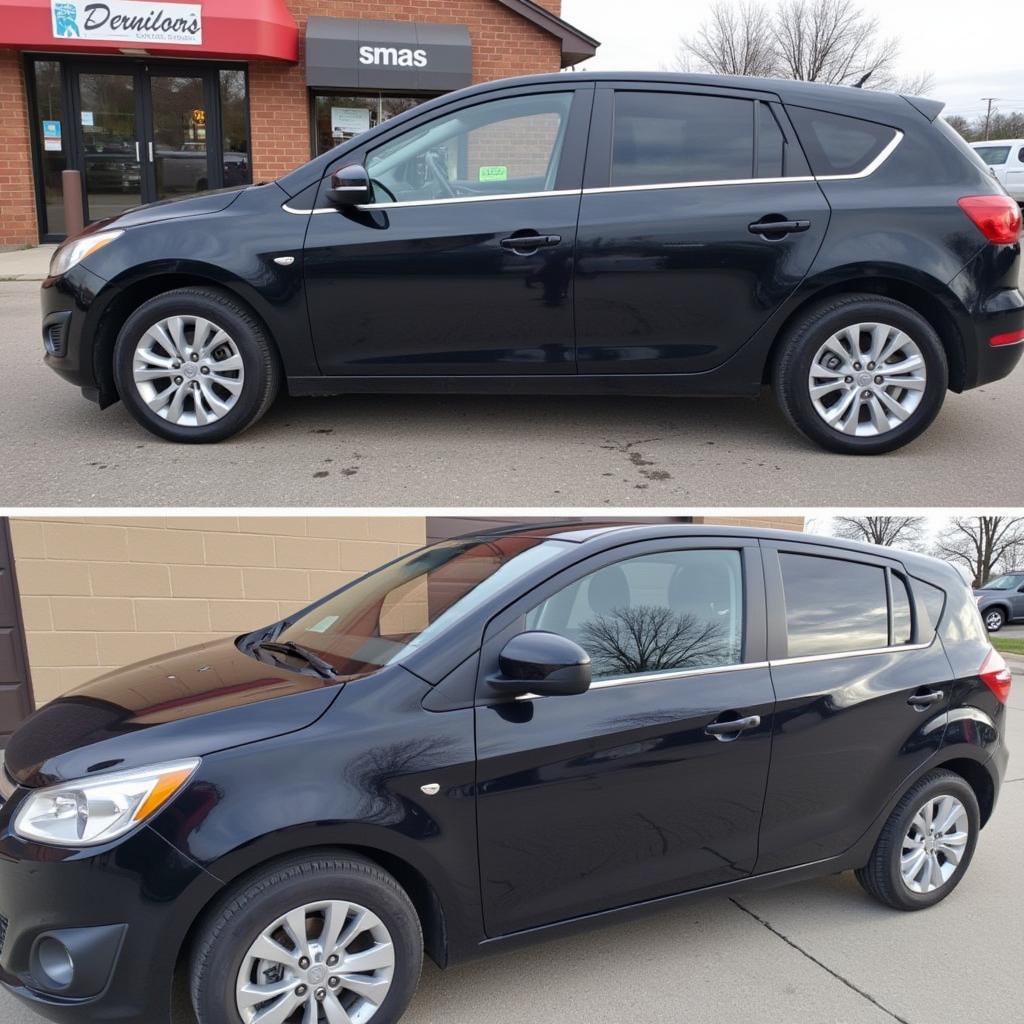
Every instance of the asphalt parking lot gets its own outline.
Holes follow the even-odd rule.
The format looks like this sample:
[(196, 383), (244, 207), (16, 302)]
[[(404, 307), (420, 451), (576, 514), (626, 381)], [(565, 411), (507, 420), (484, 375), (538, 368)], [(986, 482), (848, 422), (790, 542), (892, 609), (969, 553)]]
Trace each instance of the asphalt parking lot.
[(158, 440), (136, 425), (120, 403), (102, 413), (42, 364), (37, 282), (0, 280), (0, 361), (4, 397), (0, 407), (0, 506), (369, 506), (588, 507), (845, 506), (1023, 506), (1024, 476), (1020, 471), (1019, 438), (1024, 436), (1024, 368), (1005, 380), (949, 400), (932, 429), (906, 449), (881, 458), (853, 458), (826, 454), (789, 428), (768, 392), (757, 400), (496, 396), (352, 396), (279, 400), (262, 422), (242, 436), (216, 446), (177, 446)]
[[(1020, 875), (1020, 852), (1024, 843), (1024, 671), (1019, 671), (1010, 702), (1008, 741), (1013, 752), (996, 813), (983, 833), (970, 869), (953, 896), (929, 911), (905, 914), (878, 905), (862, 891), (850, 873), (736, 898), (711, 897), (637, 920), (468, 964), (444, 973), (427, 963), (419, 991), (402, 1024), (549, 1024), (575, 1020), (598, 1024), (624, 1021), (708, 1024), (975, 1024), (1020, 1019), (1020, 957), (1024, 944), (1024, 890)], [(40, 1018), (0, 993), (0, 1020), (5, 1024), (39, 1024)], [(173, 1024), (195, 1024), (182, 990)]]

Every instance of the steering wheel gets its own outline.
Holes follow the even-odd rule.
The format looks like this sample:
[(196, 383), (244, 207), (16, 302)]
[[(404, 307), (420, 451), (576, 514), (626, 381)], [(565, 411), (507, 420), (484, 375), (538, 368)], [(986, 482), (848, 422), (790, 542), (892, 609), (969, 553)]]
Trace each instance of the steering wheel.
[(448, 179), (447, 168), (441, 161), (436, 152), (430, 150), (426, 155), (426, 165), (431, 175), (446, 197), (450, 198), (455, 197), (457, 193)]

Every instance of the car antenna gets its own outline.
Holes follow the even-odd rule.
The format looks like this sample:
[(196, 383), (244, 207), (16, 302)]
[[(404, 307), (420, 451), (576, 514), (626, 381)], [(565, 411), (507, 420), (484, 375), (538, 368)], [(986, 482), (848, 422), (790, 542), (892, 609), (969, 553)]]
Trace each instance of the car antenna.
[(874, 71), (869, 71), (865, 74), (864, 74), (854, 86), (854, 88), (862, 89), (866, 83), (871, 77)]

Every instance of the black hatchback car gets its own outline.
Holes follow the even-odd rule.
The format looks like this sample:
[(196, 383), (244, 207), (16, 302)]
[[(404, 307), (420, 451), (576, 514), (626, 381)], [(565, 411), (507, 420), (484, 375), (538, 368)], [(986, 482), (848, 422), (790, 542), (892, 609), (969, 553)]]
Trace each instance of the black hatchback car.
[(103, 407), (121, 397), (139, 423), (175, 441), (220, 441), (257, 421), (283, 385), (292, 394), (418, 391), (754, 396), (769, 383), (792, 423), (825, 448), (850, 453), (883, 453), (910, 442), (933, 421), (949, 389), (958, 392), (1005, 377), (1024, 353), (1024, 297), (1019, 289), (1021, 212), (979, 158), (941, 118), (939, 102), (847, 88), (747, 78), (586, 73), (508, 80), (470, 88), (416, 107), (268, 184), (155, 204), (94, 225), (58, 249), (42, 292), (46, 362)]
[(479, 534), (410, 553), (293, 616), (250, 634), (161, 657), (112, 673), (44, 707), (15, 734), (6, 752), (0, 831), (0, 982), (54, 1021), (166, 1024), (175, 967), (187, 973), (199, 1024), (384, 1024), (398, 1020), (415, 991), (424, 951), (440, 965), (699, 894), (728, 893), (852, 869), (868, 892), (899, 911), (928, 908), (949, 895), (963, 877), (996, 801), (1007, 758), (1002, 732), (1011, 674), (988, 640), (971, 593), (954, 569), (930, 558), (800, 535), (711, 527), (575, 524)]

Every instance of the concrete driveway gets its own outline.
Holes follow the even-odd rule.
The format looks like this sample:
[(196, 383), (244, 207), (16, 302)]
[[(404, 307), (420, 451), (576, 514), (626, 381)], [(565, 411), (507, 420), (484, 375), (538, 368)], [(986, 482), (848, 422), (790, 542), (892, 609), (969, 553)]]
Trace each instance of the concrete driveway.
[[(1011, 702), (1007, 739), (1014, 753), (995, 815), (983, 833), (969, 872), (952, 897), (929, 911), (907, 914), (888, 909), (868, 898), (850, 873), (738, 898), (708, 898), (632, 922), (608, 926), (585, 935), (553, 941), (442, 972), (427, 963), (418, 993), (402, 1024), (564, 1024), (565, 1020), (618, 1024), (623, 1021), (708, 1024), (956, 1024), (1020, 1020), (1020, 958), (1024, 943), (1024, 887), (1020, 883), (1020, 852), (1024, 844), (1024, 671), (1019, 671)], [(40, 1018), (0, 993), (0, 1020), (5, 1024), (38, 1024)], [(182, 989), (174, 1024), (195, 1024)]]
[(851, 458), (826, 454), (789, 428), (768, 392), (756, 400), (554, 397), (362, 396), (280, 400), (260, 424), (235, 440), (215, 446), (181, 446), (159, 441), (135, 424), (120, 403), (102, 413), (42, 364), (37, 282), (0, 280), (0, 365), (4, 382), (0, 414), (0, 505), (31, 506), (455, 506), (574, 507), (757, 506), (1024, 506), (1019, 440), (1024, 434), (1024, 369), (1003, 381), (961, 396), (950, 395), (936, 425), (907, 449), (880, 458)]

